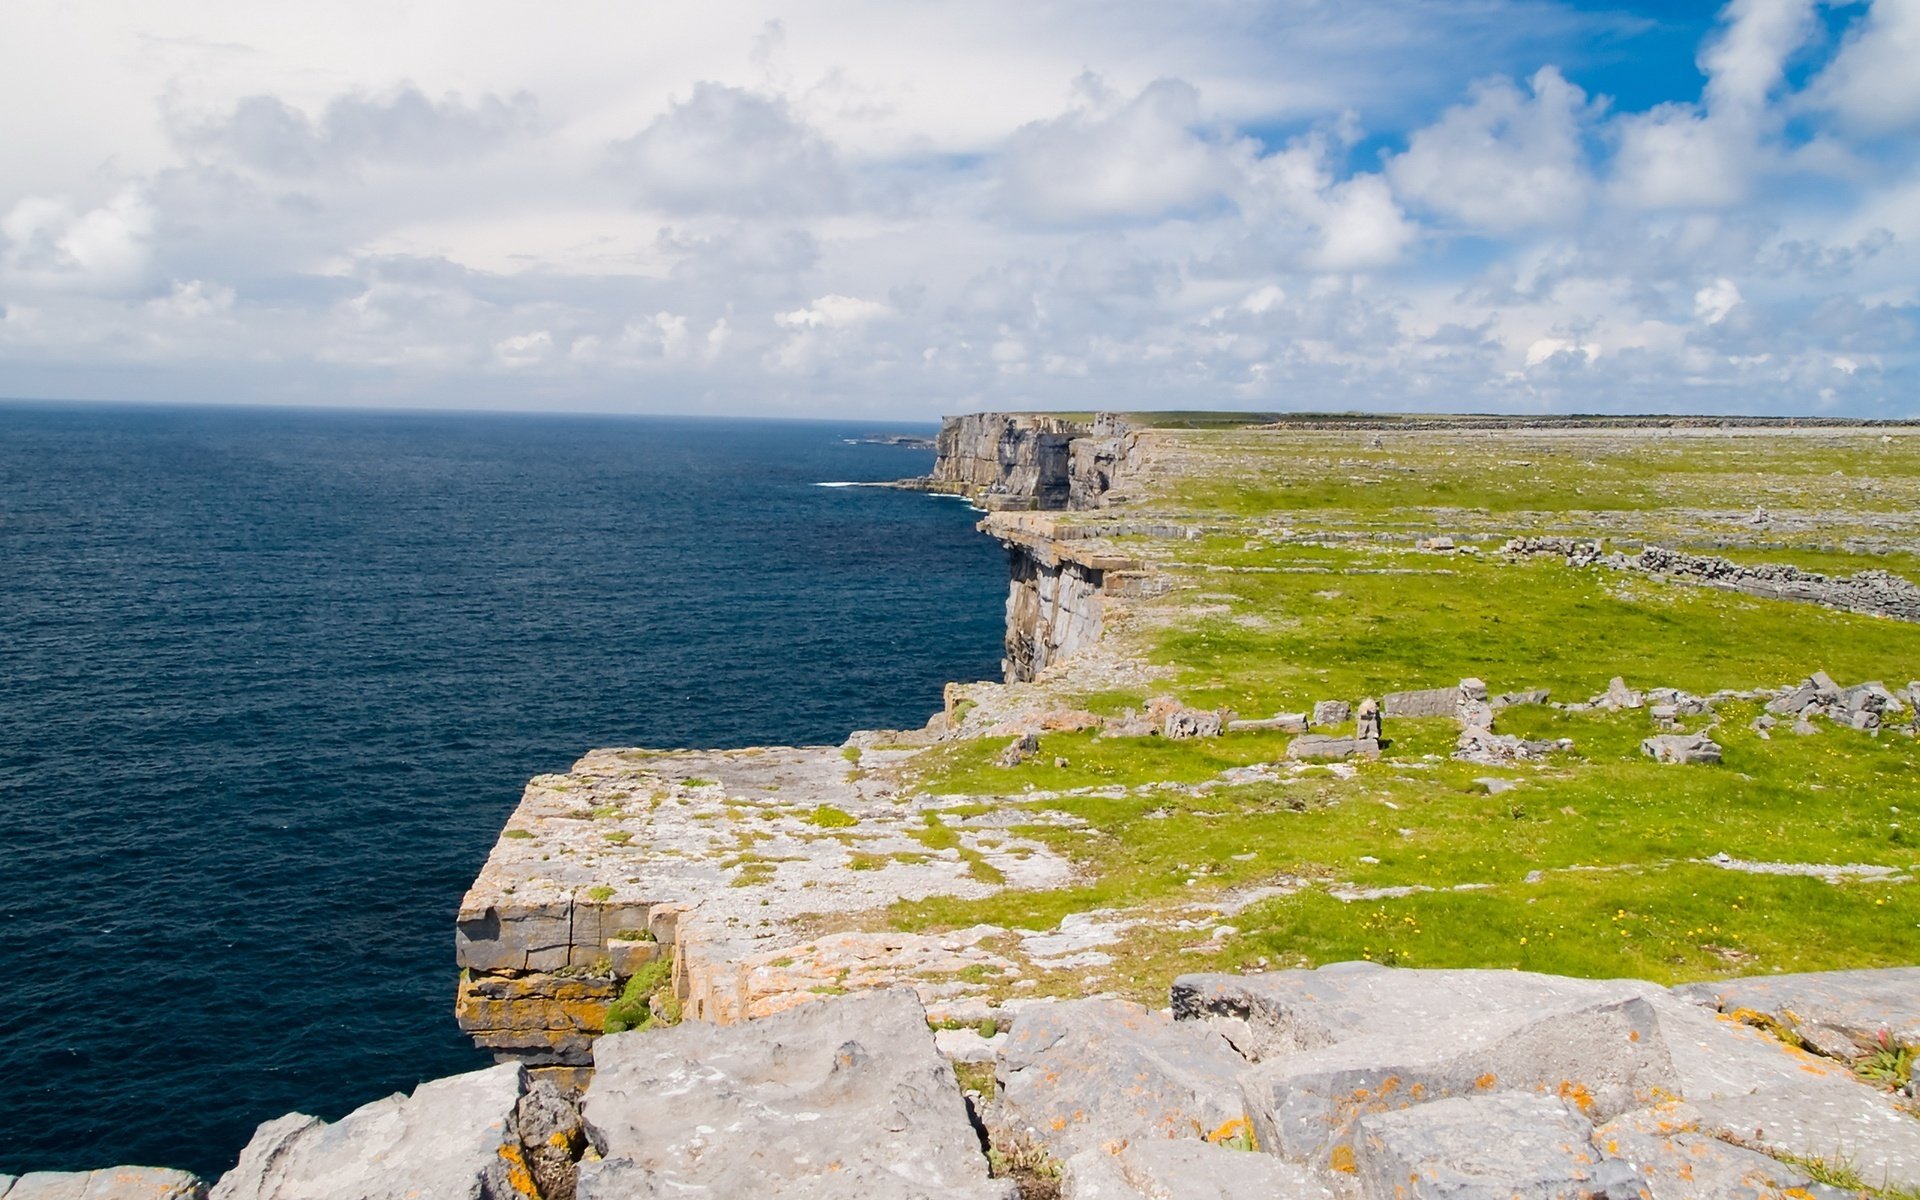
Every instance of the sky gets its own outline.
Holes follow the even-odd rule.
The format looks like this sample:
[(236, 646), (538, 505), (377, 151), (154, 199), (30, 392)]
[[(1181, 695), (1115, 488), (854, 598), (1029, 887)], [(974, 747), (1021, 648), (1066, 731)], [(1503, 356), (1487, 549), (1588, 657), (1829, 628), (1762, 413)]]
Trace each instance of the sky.
[(1636, 412), (1920, 416), (1920, 0), (1601, 4), (1580, 0), (815, 0), (811, 3), (439, 0), (262, 4), (254, 0), (4, 0), (0, 24), (0, 397), (922, 419), (981, 408)]

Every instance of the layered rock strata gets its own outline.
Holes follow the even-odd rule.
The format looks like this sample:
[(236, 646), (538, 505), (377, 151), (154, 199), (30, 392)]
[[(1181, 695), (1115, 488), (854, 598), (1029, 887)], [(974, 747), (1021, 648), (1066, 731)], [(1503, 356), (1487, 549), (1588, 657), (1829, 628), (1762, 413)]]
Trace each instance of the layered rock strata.
[(945, 419), (936, 441), (936, 460), (930, 480), (936, 489), (963, 495), (978, 506), (993, 511), (1008, 509), (1063, 509), (1069, 506), (1071, 442), (1089, 432), (1089, 426), (1055, 416), (1031, 414), (979, 413)]

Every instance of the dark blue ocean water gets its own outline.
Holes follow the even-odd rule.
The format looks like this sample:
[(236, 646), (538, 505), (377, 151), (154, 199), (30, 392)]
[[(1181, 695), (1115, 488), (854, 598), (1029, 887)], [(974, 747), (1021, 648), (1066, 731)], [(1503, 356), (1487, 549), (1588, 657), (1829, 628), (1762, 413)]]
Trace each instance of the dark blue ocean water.
[(0, 1173), (138, 1162), (222, 1171), (258, 1122), (295, 1109), (329, 1117), (420, 1080), (485, 1065), (452, 1021), (452, 914), (528, 775), (561, 769), (591, 746), (838, 742), (850, 729), (917, 725), (939, 706), (944, 681), (997, 674), (1005, 563), (962, 505), (917, 494), (813, 485), (924, 473), (927, 454), (841, 441), (866, 430), (825, 424), (504, 416), (0, 407)]

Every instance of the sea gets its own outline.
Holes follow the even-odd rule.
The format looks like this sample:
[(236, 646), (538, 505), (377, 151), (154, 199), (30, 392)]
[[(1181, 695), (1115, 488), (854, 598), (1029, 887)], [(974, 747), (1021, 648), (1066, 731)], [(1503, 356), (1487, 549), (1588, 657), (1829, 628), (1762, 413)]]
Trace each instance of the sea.
[(454, 1025), (453, 922), (458, 903), (530, 775), (563, 770), (589, 748), (838, 744), (852, 729), (917, 727), (939, 708), (945, 682), (998, 676), (1006, 561), (963, 504), (943, 497), (841, 484), (925, 474), (931, 453), (859, 439), (926, 428), (818, 422), (0, 404), (0, 1174), (148, 1163), (218, 1175), (261, 1122), (294, 1110), (329, 1119), (421, 1081), (488, 1065)]

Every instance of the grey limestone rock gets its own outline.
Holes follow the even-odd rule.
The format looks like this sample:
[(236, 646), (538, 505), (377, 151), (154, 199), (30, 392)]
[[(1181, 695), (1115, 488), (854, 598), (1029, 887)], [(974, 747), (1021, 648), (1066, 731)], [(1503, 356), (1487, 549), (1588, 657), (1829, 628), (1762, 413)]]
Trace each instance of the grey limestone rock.
[(1642, 753), (1658, 762), (1683, 764), (1718, 763), (1722, 761), (1722, 747), (1705, 733), (1689, 734), (1663, 734), (1644, 739), (1641, 744)]
[(1610, 682), (1607, 692), (1594, 700), (1596, 706), (1614, 710), (1637, 709), (1643, 706), (1645, 702), (1643, 694), (1629, 687), (1621, 677), (1616, 676)]
[(1131, 1141), (1110, 1152), (1105, 1147), (1085, 1150), (1065, 1162), (1060, 1194), (1063, 1200), (1334, 1200), (1332, 1191), (1301, 1168), (1265, 1154), (1228, 1149), (1196, 1139)]
[(1226, 727), (1232, 732), (1273, 730), (1300, 733), (1306, 732), (1309, 727), (1309, 718), (1307, 713), (1286, 713), (1267, 718), (1255, 719), (1238, 719), (1230, 721)]
[(1321, 726), (1340, 724), (1352, 718), (1352, 707), (1349, 701), (1343, 700), (1322, 700), (1315, 703), (1312, 714), (1312, 725)]
[(1686, 1105), (1672, 1102), (1624, 1115), (1594, 1131), (1592, 1143), (1607, 1155), (1628, 1163), (1638, 1174), (1647, 1200), (1774, 1200), (1789, 1188), (1807, 1190), (1812, 1182), (1803, 1172), (1758, 1152), (1700, 1133), (1697, 1117)]
[(1375, 757), (1382, 751), (1379, 740), (1309, 734), (1294, 738), (1288, 745), (1288, 758), (1298, 760), (1339, 760), (1359, 755)]
[(1459, 736), (1453, 756), (1456, 760), (1491, 766), (1499, 766), (1521, 761), (1537, 761), (1556, 749), (1571, 749), (1571, 743), (1552, 742), (1524, 739), (1514, 735), (1495, 734), (1485, 727), (1468, 727)]
[(1383, 697), (1381, 702), (1383, 715), (1388, 718), (1453, 717), (1459, 690), (1456, 686), (1389, 693)]
[(204, 1200), (208, 1190), (203, 1182), (192, 1174), (172, 1169), (134, 1166), (117, 1166), (89, 1171), (71, 1172), (30, 1172), (17, 1178), (0, 1175), (0, 1196), (8, 1200)]
[(1501, 1093), (1481, 1097), (1447, 1099), (1401, 1111), (1371, 1114), (1360, 1119), (1354, 1149), (1354, 1165), (1366, 1198), (1373, 1200), (1640, 1200), (1640, 1175), (1626, 1163), (1606, 1156), (1590, 1143), (1591, 1124), (1565, 1100), (1523, 1093)]
[(996, 764), (1004, 768), (1017, 767), (1039, 750), (1039, 738), (1032, 733), (1026, 733), (1008, 743), (996, 758)]
[(525, 1088), (525, 1071), (515, 1063), (421, 1084), (410, 1096), (396, 1095), (364, 1106), (330, 1125), (309, 1116), (294, 1113), (262, 1125), (240, 1155), (239, 1163), (211, 1189), (214, 1200), (501, 1200), (514, 1194), (508, 1183), (502, 1147), (518, 1148), (513, 1126), (516, 1106)]
[(910, 990), (892, 989), (806, 1003), (780, 1014), (726, 1027), (691, 1021), (671, 1028), (605, 1036), (595, 1044), (596, 1074), (582, 1103), (587, 1129), (600, 1160), (580, 1164), (577, 1195), (582, 1200), (604, 1200), (689, 1195), (761, 1200), (860, 1196), (874, 1200), (1006, 1200), (1008, 1187), (989, 1179), (987, 1163), (951, 1068), (936, 1051), (923, 1008)]
[(1027, 1008), (1015, 1020), (997, 1067), (1005, 1120), (1033, 1137), (1061, 1159), (1108, 1142), (1131, 1138), (1196, 1138), (1216, 1134), (1245, 1119), (1237, 1076), (1248, 1065), (1220, 1034), (1202, 1026), (1178, 1023), (1138, 1005), (1116, 1000), (1080, 1000)]
[(1350, 1143), (1353, 1124), (1362, 1116), (1443, 1099), (1515, 1089), (1565, 1091), (1602, 1119), (1624, 1111), (1649, 1089), (1670, 1083), (1654, 1002), (1674, 1003), (1660, 988), (1634, 981), (1590, 981), (1498, 971), (1395, 970), (1367, 963), (1345, 963), (1310, 971), (1288, 971), (1256, 976), (1183, 976), (1174, 983), (1173, 1008), (1181, 1018), (1239, 1018), (1235, 1044), (1260, 1064), (1241, 1077), (1249, 1114), (1262, 1148), (1294, 1161), (1325, 1167)]
[(1166, 738), (1178, 740), (1205, 737), (1217, 737), (1224, 731), (1228, 719), (1227, 714), (1219, 711), (1197, 709), (1184, 706), (1173, 706), (1160, 715), (1159, 732)]
[(1854, 1048), (1854, 1054), (1865, 1053), (1882, 1034), (1903, 1045), (1920, 1044), (1920, 966), (1739, 978), (1676, 987), (1677, 996), (1725, 1013), (1740, 1010), (1761, 1013), (1809, 1037), (1828, 1030)]

